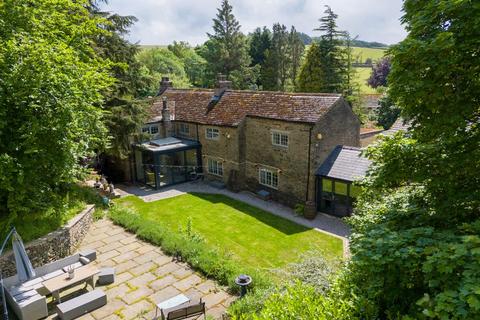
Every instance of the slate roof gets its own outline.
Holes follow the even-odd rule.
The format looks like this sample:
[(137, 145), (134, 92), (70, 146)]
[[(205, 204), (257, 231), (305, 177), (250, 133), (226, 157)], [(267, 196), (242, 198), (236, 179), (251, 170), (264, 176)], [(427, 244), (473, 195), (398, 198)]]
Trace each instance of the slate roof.
[(382, 133), (384, 135), (392, 135), (401, 130), (406, 132), (409, 130), (410, 124), (403, 119), (402, 118), (398, 118), (390, 128)]
[(279, 92), (226, 90), (217, 103), (208, 105), (215, 94), (215, 90), (203, 89), (175, 89), (169, 88), (160, 95), (156, 97), (150, 110), (150, 119), (161, 120), (162, 100), (163, 96), (167, 97), (168, 105), (175, 120), (180, 121), (223, 126), (237, 126), (247, 116), (306, 123), (316, 123), (335, 103), (341, 99), (341, 95), (335, 94), (285, 93)]
[(317, 176), (322, 176), (351, 182), (363, 178), (366, 174), (371, 162), (371, 161), (361, 155), (361, 149), (353, 147), (338, 145), (331, 153), (318, 169), (316, 173)]

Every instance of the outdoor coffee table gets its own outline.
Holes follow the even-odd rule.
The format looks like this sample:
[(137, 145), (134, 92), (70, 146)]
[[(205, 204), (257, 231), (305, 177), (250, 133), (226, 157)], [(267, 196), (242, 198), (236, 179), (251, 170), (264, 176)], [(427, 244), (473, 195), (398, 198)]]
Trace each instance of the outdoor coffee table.
[(180, 294), (179, 295), (157, 304), (156, 305), (155, 319), (157, 319), (158, 311), (164, 309), (166, 309), (178, 306), (191, 301), (190, 300), (186, 295)]
[(68, 273), (65, 273), (48, 280), (47, 280), (42, 283), (46, 290), (51, 293), (56, 302), (61, 303), (60, 294), (61, 290), (71, 286), (85, 282), (88, 286), (89, 283), (93, 289), (95, 289), (94, 276), (101, 271), (97, 268), (90, 265), (86, 265), (75, 269), (74, 275), (73, 279), (68, 279)]

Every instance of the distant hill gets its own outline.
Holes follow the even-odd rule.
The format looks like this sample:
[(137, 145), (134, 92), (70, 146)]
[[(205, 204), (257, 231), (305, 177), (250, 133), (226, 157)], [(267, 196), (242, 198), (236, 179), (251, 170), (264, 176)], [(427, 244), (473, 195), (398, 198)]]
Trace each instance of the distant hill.
[[(385, 49), (389, 48), (389, 45), (383, 43), (377, 42), (371, 42), (360, 40), (352, 40), (352, 47), (371, 48), (381, 49)], [(311, 37), (303, 32), (299, 32), (300, 36), (306, 46), (307, 45), (311, 44), (314, 40), (319, 40), (319, 37)]]

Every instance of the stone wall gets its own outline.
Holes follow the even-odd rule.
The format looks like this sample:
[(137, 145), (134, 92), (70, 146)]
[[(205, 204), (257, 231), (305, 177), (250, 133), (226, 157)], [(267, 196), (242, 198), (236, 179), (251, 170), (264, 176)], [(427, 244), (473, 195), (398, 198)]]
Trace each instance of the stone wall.
[[(87, 208), (73, 218), (63, 227), (29, 243), (25, 244), (25, 248), (32, 264), (35, 268), (65, 257), (75, 252), (88, 231), (93, 219), (94, 206), (90, 204)], [(0, 257), (0, 269), (4, 278), (14, 275), (16, 271), (13, 253), (10, 250)]]

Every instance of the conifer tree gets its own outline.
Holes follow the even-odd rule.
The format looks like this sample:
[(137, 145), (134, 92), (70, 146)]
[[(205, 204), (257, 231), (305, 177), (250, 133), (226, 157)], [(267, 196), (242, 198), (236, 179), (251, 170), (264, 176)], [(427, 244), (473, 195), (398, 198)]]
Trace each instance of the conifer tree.
[(289, 44), (289, 53), (291, 62), (290, 79), (291, 77), (293, 88), (296, 84), (296, 80), (301, 65), (302, 57), (304, 52), (305, 46), (303, 41), (299, 34), (296, 30), (292, 25), (288, 40)]
[(301, 92), (324, 92), (325, 85), (324, 82), (324, 78), (322, 62), (322, 57), (324, 54), (321, 47), (317, 42), (313, 42), (307, 52), (304, 63), (301, 65), (299, 75), (297, 82), (296, 91)]
[(257, 27), (251, 36), (249, 52), (251, 59), (251, 66), (258, 65), (256, 64), (262, 65), (265, 61), (266, 57), (265, 55), (266, 51), (270, 49), (271, 45), (271, 36), (272, 38), (271, 32), (268, 28), (264, 26), (263, 29)]
[(233, 14), (232, 9), (233, 9), (228, 0), (223, 0), (216, 16), (213, 20), (213, 34), (207, 33), (209, 39), (205, 45), (204, 50), (199, 51), (207, 61), (207, 74), (210, 78), (210, 83), (213, 84), (218, 73), (222, 73), (233, 79), (234, 85), (238, 88), (244, 88), (249, 86), (255, 80), (253, 76), (248, 78), (240, 77), (241, 74), (249, 74), (251, 70), (247, 70), (250, 64), (250, 60), (246, 38), (240, 31), (240, 25)]
[(264, 64), (262, 67), (262, 83), (265, 90), (285, 91), (286, 82), (290, 74), (290, 70), (291, 60), (289, 54), (288, 32), (286, 26), (274, 23), (270, 50), (269, 48), (266, 53), (266, 59)]

